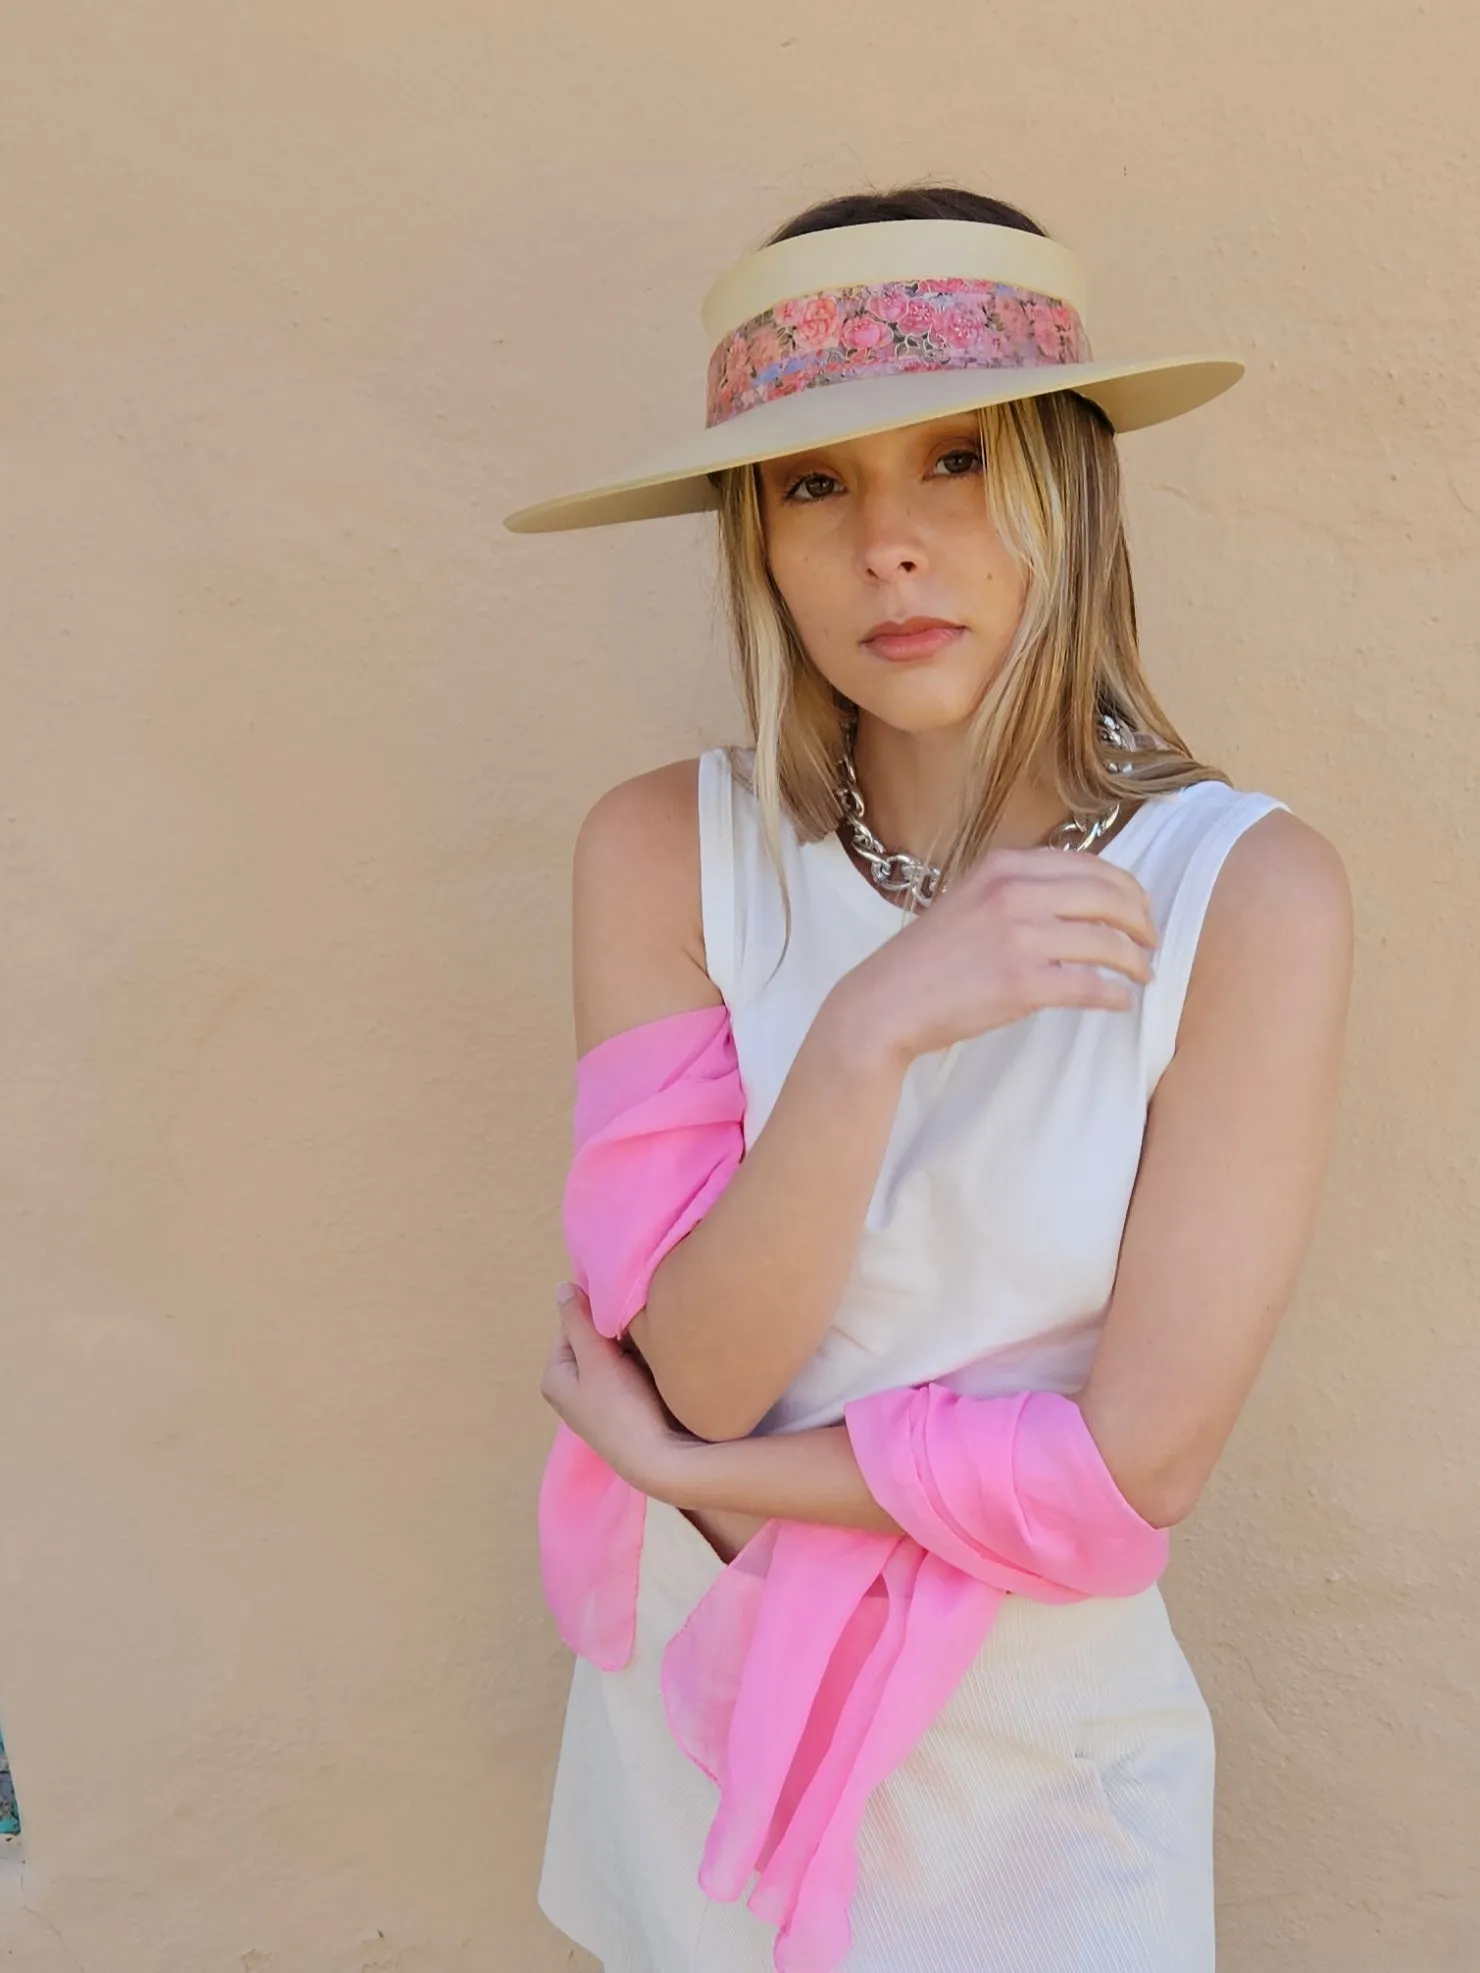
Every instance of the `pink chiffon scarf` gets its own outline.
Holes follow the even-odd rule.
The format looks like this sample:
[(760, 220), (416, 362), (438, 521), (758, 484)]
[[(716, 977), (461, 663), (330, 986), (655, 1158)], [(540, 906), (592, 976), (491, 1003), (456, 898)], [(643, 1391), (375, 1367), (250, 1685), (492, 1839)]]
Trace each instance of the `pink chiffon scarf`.
[[(661, 1692), (673, 1739), (720, 1791), (699, 1867), (699, 1887), (717, 1901), (740, 1898), (776, 1929), (775, 1973), (834, 1973), (851, 1945), (848, 1909), (857, 1881), (856, 1834), (870, 1792), (910, 1754), (981, 1649), (1007, 1593), (1049, 1603), (1140, 1593), (1163, 1573), (1170, 1539), (1124, 1500), (1073, 1400), (1043, 1389), (970, 1399), (931, 1384), (874, 1394), (844, 1405), (844, 1423), (868, 1489), (905, 1532), (892, 1534), (771, 1519), (723, 1569), (663, 1652)], [(644, 1305), (655, 1268), (718, 1198), (744, 1156), (744, 1095), (728, 1009), (723, 1004), (660, 1018), (613, 1036), (577, 1060), (572, 1159), (561, 1211), (573, 1272), (601, 1334), (618, 1338)], [(646, 1500), (562, 1422), (541, 1482), (538, 1521), (543, 1591), (566, 1645), (604, 1671), (620, 1671), (632, 1654)]]

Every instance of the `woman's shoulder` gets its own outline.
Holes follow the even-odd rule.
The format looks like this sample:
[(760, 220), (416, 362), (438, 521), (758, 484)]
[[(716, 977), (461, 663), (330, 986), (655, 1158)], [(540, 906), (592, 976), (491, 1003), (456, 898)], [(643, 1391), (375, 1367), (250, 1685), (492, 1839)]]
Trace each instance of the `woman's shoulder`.
[[(1344, 865), (1336, 845), (1280, 797), (1256, 787), (1207, 777), (1146, 798), (1125, 831), (1132, 846), (1131, 863), (1146, 865), (1145, 878), (1202, 896), (1196, 913), (1258, 931), (1279, 929), (1269, 914), (1338, 913), (1350, 894)], [(1145, 822), (1137, 855), (1134, 831), (1137, 822)]]
[(1222, 805), (1225, 814), (1252, 816), (1219, 860), (1216, 881), (1208, 907), (1205, 940), (1226, 938), (1246, 945), (1251, 940), (1273, 945), (1286, 955), (1308, 947), (1311, 941), (1344, 941), (1352, 913), (1350, 882), (1339, 848), (1315, 826), (1283, 804), (1254, 790), (1230, 789)]
[(669, 923), (679, 922), (691, 932), (697, 931), (702, 867), (705, 849), (721, 853), (741, 803), (748, 797), (753, 804), (754, 747), (715, 745), (698, 754), (663, 763), (613, 785), (597, 798), (579, 826), (575, 855), (578, 882), (584, 870), (589, 885), (621, 890), (631, 901), (648, 907)]
[(1174, 905), (1157, 964), (1158, 980), (1166, 974), (1168, 1002), (1154, 1019), (1147, 1049), (1157, 1075), (1175, 1047), (1188, 1042), (1213, 1073), (1227, 1074), (1230, 1062), (1272, 1053), (1302, 1064), (1339, 1042), (1354, 964), (1354, 919), (1350, 885), (1340, 852), (1318, 829), (1286, 808), (1274, 805), (1241, 830)]
[(578, 1052), (631, 1025), (714, 999), (714, 989), (705, 972), (697, 811), (699, 756), (663, 764), (613, 785), (594, 802), (578, 828), (572, 864), (572, 939)]
[(1262, 1002), (1276, 982), (1338, 1002), (1351, 964), (1352, 918), (1350, 891), (1341, 855), (1324, 835), (1277, 797), (1254, 788), (1205, 779), (1150, 799), (1164, 816), (1160, 832), (1127, 862), (1153, 899), (1162, 938), (1146, 1006), (1146, 1051), (1152, 1088), (1170, 1059), (1183, 1027), (1184, 1010), (1206, 1011), (1216, 1027), (1226, 1018), (1219, 1009)]
[(612, 785), (595, 800), (580, 823), (575, 842), (574, 861), (577, 883), (618, 890), (633, 903), (661, 909), (666, 902), (676, 907), (696, 892), (699, 856), (698, 806), (702, 759), (696, 756), (665, 763)]

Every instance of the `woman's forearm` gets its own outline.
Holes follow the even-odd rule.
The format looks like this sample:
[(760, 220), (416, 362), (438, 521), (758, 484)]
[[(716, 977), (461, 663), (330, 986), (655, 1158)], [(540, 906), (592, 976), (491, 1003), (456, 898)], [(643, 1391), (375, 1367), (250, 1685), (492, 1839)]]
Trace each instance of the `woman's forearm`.
[[(642, 1491), (689, 1512), (750, 1516), (759, 1523), (771, 1518), (900, 1533), (900, 1525), (873, 1499), (854, 1454), (845, 1424), (790, 1433), (775, 1433), (716, 1443), (675, 1436), (636, 1480)], [(1106, 1469), (1128, 1503), (1155, 1527), (1171, 1526), (1180, 1515), (1165, 1511), (1157, 1500), (1131, 1494), (1131, 1480), (1117, 1475), (1106, 1460)], [(1097, 1424), (1085, 1410), (1086, 1391), (1066, 1394), (1079, 1408), (1093, 1434)]]
[(688, 1430), (707, 1440), (736, 1440), (752, 1430), (816, 1351), (843, 1295), (898, 1108), (906, 1059), (885, 1040), (868, 991), (847, 976), (824, 1002), (796, 1056), (762, 1131), (700, 1223), (662, 1259), (650, 1283), (647, 1304), (629, 1329), (669, 1410)]
[(793, 1433), (778, 1433), (711, 1444), (698, 1440), (675, 1440), (660, 1469), (647, 1477), (644, 1491), (684, 1510), (699, 1513), (718, 1511), (746, 1514), (761, 1520), (778, 1519), (900, 1533), (900, 1525), (879, 1506), (867, 1488), (843, 1424)]

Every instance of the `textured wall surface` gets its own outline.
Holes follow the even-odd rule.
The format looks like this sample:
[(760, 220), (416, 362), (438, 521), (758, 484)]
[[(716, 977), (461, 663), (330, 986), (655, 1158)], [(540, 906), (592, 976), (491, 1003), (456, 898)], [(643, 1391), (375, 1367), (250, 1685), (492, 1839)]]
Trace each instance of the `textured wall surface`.
[(1477, 561), (1480, 492), (1474, 13), (1444, 4), (950, 5), (568, 5), (9, 0), (0, 22), (6, 249), (0, 259), (4, 722), (0, 722), (0, 1340), (7, 1478), (0, 1551), (0, 1712), (24, 1821), (24, 1862), (0, 1862), (0, 1961), (26, 1973), (551, 1973), (578, 1960), (535, 1909), (534, 1884), (568, 1665), (538, 1598), (532, 1508), (553, 1421), (536, 1394), (565, 1260), (557, 1212), (569, 1127), (568, 853), (585, 808), (619, 778), (741, 733), (718, 626), (707, 516), (546, 539), (505, 534), (501, 514), (666, 440), (702, 415), (702, 289), (734, 257), (815, 196), (924, 174), (1021, 202), (1086, 259), (1096, 353), (1237, 348), (1247, 379), (1196, 416), (1124, 440), (1149, 672), (1197, 752), (1288, 802), (1342, 846), (1358, 898), (1359, 961), (1338, 1146), (1301, 1289), (1213, 1484), (1177, 1539), (1166, 1595), (1218, 1724), (1222, 1973), (1459, 1973), (1480, 1964), (1480, 1588), (1476, 1575), (1480, 1146)]

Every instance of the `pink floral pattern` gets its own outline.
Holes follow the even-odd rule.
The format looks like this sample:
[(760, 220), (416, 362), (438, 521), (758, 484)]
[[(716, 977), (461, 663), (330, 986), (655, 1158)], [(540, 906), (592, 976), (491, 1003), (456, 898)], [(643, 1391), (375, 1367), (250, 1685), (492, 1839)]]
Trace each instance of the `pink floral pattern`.
[(740, 325), (715, 347), (708, 366), (706, 427), (794, 391), (865, 375), (888, 375), (920, 370), (1033, 367), (1091, 361), (1089, 340), (1075, 308), (1048, 295), (999, 283), (952, 277), (943, 279), (863, 285), (787, 298)]

